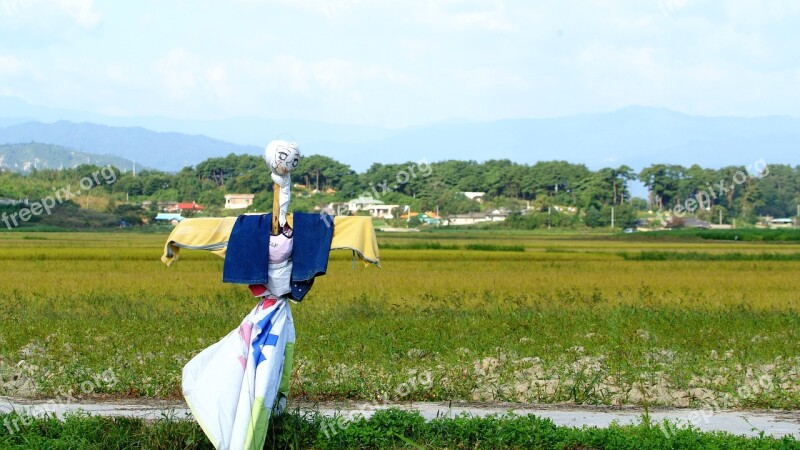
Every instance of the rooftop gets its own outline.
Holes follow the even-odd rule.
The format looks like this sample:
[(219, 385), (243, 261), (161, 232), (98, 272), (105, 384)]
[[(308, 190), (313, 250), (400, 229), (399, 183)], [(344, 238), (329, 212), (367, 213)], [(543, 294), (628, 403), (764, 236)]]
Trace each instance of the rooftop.
[(169, 213), (159, 213), (155, 218), (155, 220), (165, 220), (170, 221), (174, 220), (181, 221), (185, 218), (179, 214)]
[(384, 202), (380, 200), (372, 198), (373, 197), (363, 197), (363, 196), (351, 200), (347, 203), (368, 204), (384, 204)]

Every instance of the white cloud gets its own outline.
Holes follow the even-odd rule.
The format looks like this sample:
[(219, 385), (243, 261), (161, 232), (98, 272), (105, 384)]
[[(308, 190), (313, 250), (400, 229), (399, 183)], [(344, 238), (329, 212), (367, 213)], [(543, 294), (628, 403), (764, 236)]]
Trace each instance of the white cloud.
[[(299, 110), (315, 104), (314, 118), (331, 113), (351, 114), (353, 106), (363, 104), (375, 92), (385, 93), (385, 89), (396, 90), (415, 85), (416, 77), (379, 65), (365, 65), (344, 59), (330, 58), (315, 60), (304, 60), (289, 54), (278, 54), (264, 59), (236, 56), (217, 58), (202, 56), (184, 48), (174, 48), (159, 57), (148, 67), (138, 70), (139, 77), (150, 78), (149, 89), (153, 95), (151, 106), (164, 105), (164, 98), (170, 104), (167, 108), (177, 107), (197, 115), (242, 115), (301, 116), (309, 114)], [(130, 73), (125, 66), (111, 65), (106, 70), (108, 76), (123, 85), (131, 85)]]
[(0, 55), (0, 76), (17, 75), (22, 71), (23, 65), (21, 61), (17, 58), (13, 56), (5, 55)]
[[(797, 88), (800, 64), (790, 56), (800, 53), (800, 34), (792, 26), (800, 13), (800, 2), (795, 0), (749, 1), (653, 0), (641, 3), (618, 0), (568, 0), (536, 3), (523, 0), (236, 0), (230, 3), (185, 0), (161, 3), (151, 0), (130, 3), (83, 0), (11, 0), (23, 5), (12, 19), (0, 23), (0, 77), (5, 87), (34, 102), (84, 109), (126, 111), (130, 114), (193, 116), (266, 115), (403, 125), (455, 118), (538, 117), (610, 110), (631, 104), (662, 106), (693, 113), (767, 113), (800, 115), (800, 92)], [(660, 4), (671, 11), (664, 15)]]
[(99, 23), (102, 15), (94, 9), (93, 0), (51, 0), (49, 3), (55, 6), (81, 26), (88, 28), (93, 27)]
[(479, 31), (512, 32), (518, 31), (520, 27), (508, 18), (504, 2), (480, 2), (460, 0), (428, 2), (420, 9), (423, 14), (422, 20), (430, 25), (465, 31)]
[(450, 20), (451, 24), (458, 28), (469, 29), (481, 29), (491, 31), (517, 31), (518, 27), (510, 21), (503, 17), (502, 14), (495, 11), (485, 11), (481, 12), (474, 12), (456, 13), (450, 16)]
[(93, 0), (0, 0), (0, 17), (5, 16), (5, 20), (0, 21), (0, 29), (19, 30), (30, 33), (41, 33), (38, 37), (60, 38), (73, 22), (83, 29), (90, 29), (95, 27), (101, 22), (102, 14), (95, 8)]

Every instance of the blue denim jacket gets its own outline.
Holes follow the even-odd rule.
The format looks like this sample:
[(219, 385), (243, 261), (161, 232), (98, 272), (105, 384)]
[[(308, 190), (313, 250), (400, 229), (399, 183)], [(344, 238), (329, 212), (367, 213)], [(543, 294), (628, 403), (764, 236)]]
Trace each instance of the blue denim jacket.
[[(268, 284), (268, 264), (269, 238), (271, 234), (271, 213), (263, 215), (242, 215), (237, 218), (228, 241), (223, 273), (223, 282), (241, 284)], [(333, 232), (333, 219), (326, 215), (296, 212), (293, 216), (293, 246), (292, 257), (293, 263), (291, 281), (291, 298), (300, 302), (311, 288), (315, 277), (326, 273)]]

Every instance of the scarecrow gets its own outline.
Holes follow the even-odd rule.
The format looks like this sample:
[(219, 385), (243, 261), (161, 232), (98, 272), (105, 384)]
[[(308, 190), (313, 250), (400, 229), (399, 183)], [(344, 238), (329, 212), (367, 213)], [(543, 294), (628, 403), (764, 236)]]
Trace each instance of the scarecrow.
[(178, 224), (168, 238), (162, 260), (168, 267), (177, 260), (181, 249), (207, 250), (224, 258), (223, 282), (247, 285), (257, 304), (236, 329), (194, 357), (183, 369), (182, 390), (193, 415), (217, 449), (263, 449), (270, 415), (282, 413), (286, 405), (293, 359), (295, 332), (290, 303), (302, 301), (313, 285), (315, 277), (326, 274), (329, 250), (347, 249), (367, 265), (380, 266), (378, 247), (370, 217), (340, 216), (333, 218), (323, 213), (288, 213), (290, 198), (290, 173), (299, 165), (300, 153), (295, 143), (276, 139), (266, 147), (265, 156), (274, 184), (273, 212), (269, 214), (247, 214), (234, 218), (205, 218), (187, 219)]

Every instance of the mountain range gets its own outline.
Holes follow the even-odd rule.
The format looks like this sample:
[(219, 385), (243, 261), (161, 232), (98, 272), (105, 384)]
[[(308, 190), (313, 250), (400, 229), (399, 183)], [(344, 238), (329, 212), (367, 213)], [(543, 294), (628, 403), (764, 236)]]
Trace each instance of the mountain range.
[(198, 120), (151, 117), (117, 117), (35, 106), (13, 97), (0, 97), (0, 143), (38, 142), (64, 146), (82, 152), (119, 156), (153, 168), (174, 171), (212, 157), (236, 153), (259, 154), (268, 141), (280, 136), (295, 138), (304, 154), (323, 154), (350, 165), (354, 170), (363, 171), (374, 162), (391, 163), (422, 160), (435, 161), (449, 159), (471, 160), (508, 159), (525, 164), (545, 160), (563, 160), (585, 164), (592, 169), (626, 164), (638, 170), (653, 163), (664, 163), (710, 167), (751, 164), (762, 159), (768, 163), (800, 164), (800, 119), (786, 116), (744, 117), (710, 117), (689, 115), (661, 108), (633, 106), (610, 112), (541, 119), (510, 119), (484, 122), (454, 121), (400, 129), (389, 129), (369, 126), (328, 124), (301, 120), (244, 118), (217, 120)]
[[(23, 144), (0, 144), (0, 169), (9, 170), (15, 172), (27, 173), (33, 170), (73, 168), (83, 164), (90, 164), (98, 166), (111, 165), (125, 172), (133, 170), (135, 165), (132, 161), (112, 155), (100, 155), (81, 152), (57, 145), (34, 143)], [(145, 169), (140, 164), (139, 169)]]
[(185, 166), (196, 164), (212, 156), (221, 156), (233, 153), (259, 153), (259, 147), (233, 144), (199, 135), (188, 135), (172, 132), (156, 132), (139, 127), (114, 127), (89, 123), (76, 123), (63, 121), (53, 123), (25, 122), (0, 128), (0, 143), (24, 143), (35, 142), (62, 146), (82, 152), (96, 154), (110, 154), (136, 162), (142, 165), (168, 171), (176, 171)]

